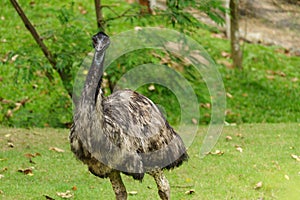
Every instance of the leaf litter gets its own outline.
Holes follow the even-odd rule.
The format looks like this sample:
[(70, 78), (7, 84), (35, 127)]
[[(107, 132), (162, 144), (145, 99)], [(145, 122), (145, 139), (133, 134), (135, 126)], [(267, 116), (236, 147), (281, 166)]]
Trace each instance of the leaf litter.
[(55, 193), (58, 194), (56, 195), (62, 198), (69, 199), (67, 198), (72, 198), (73, 196), (73, 195), (70, 190), (65, 191), (67, 192), (59, 192)]
[(33, 173), (34, 167), (28, 167), (30, 168), (20, 169), (17, 171), (20, 172), (24, 174), (25, 175), (33, 176)]
[(297, 161), (299, 161), (300, 163), (300, 156), (299, 156), (295, 154), (291, 154), (291, 157)]
[(65, 151), (65, 150), (55, 147), (50, 147), (49, 150), (54, 151), (60, 153), (66, 152)]

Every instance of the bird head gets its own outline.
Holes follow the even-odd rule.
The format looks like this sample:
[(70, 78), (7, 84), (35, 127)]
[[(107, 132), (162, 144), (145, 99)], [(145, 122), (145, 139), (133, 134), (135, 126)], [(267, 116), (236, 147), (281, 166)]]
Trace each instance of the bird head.
[(110, 40), (108, 34), (107, 36), (104, 32), (100, 32), (98, 33), (92, 37), (93, 45), (96, 51), (105, 51), (108, 47), (110, 43)]

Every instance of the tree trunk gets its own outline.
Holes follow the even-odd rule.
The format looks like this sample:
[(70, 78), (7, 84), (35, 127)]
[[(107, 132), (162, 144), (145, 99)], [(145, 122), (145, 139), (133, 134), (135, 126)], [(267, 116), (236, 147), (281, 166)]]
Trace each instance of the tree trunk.
[(229, 3), (230, 8), (231, 20), (230, 19), (231, 24), (230, 28), (231, 46), (231, 54), (233, 61), (233, 66), (238, 68), (241, 69), (243, 68), (242, 63), (242, 54), (239, 41), (239, 24), (238, 19), (239, 21), (238, 12), (238, 0), (230, 0), (230, 5)]
[[(226, 10), (225, 17), (226, 32), (226, 36), (229, 40), (230, 38), (230, 18), (231, 20), (230, 16), (230, 12), (229, 14)], [(229, 8), (230, 0), (225, 0), (225, 8), (229, 10)]]

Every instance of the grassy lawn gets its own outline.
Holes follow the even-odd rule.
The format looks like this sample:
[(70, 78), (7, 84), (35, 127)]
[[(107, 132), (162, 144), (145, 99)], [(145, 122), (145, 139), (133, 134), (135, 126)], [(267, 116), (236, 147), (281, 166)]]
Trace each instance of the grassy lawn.
[[(201, 127), (199, 133), (189, 148), (190, 161), (179, 168), (166, 173), (170, 183), (172, 199), (259, 199), (295, 199), (300, 196), (300, 162), (290, 156), (293, 154), (300, 155), (300, 137), (299, 132), (300, 124), (247, 124), (229, 127), (225, 127), (222, 136), (212, 152), (224, 151), (224, 154), (208, 155), (202, 161), (199, 157), (200, 147), (207, 127)], [(108, 180), (96, 178), (88, 172), (87, 167), (76, 160), (70, 151), (68, 139), (68, 129), (20, 129), (0, 128), (0, 135), (0, 194), (0, 199), (27, 199), (46, 199), (45, 195), (55, 199), (62, 199), (56, 193), (70, 190), (73, 199), (114, 199), (114, 195)], [(129, 199), (158, 199), (155, 183), (150, 176), (146, 176), (142, 184), (130, 178), (123, 176), (128, 192), (137, 191), (136, 195), (129, 195)], [(32, 173), (25, 175), (17, 170), (32, 168)], [(49, 150), (52, 146), (64, 150), (64, 152)], [(190, 190), (194, 190), (194, 194), (185, 194)], [(37, 155), (29, 160), (29, 154)], [(254, 189), (259, 182), (263, 184)], [(239, 152), (236, 147), (240, 147)]]

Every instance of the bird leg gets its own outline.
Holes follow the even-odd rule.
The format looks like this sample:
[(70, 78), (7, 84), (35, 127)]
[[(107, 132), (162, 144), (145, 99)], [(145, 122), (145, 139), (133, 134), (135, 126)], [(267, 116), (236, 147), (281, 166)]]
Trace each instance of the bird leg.
[(169, 200), (170, 198), (170, 188), (169, 183), (162, 170), (158, 170), (156, 171), (150, 172), (149, 175), (151, 175), (154, 179), (157, 185), (159, 197), (163, 200)]
[(115, 192), (116, 200), (127, 200), (127, 194), (126, 189), (121, 178), (120, 172), (114, 171), (109, 174), (109, 178), (113, 188), (114, 192)]

